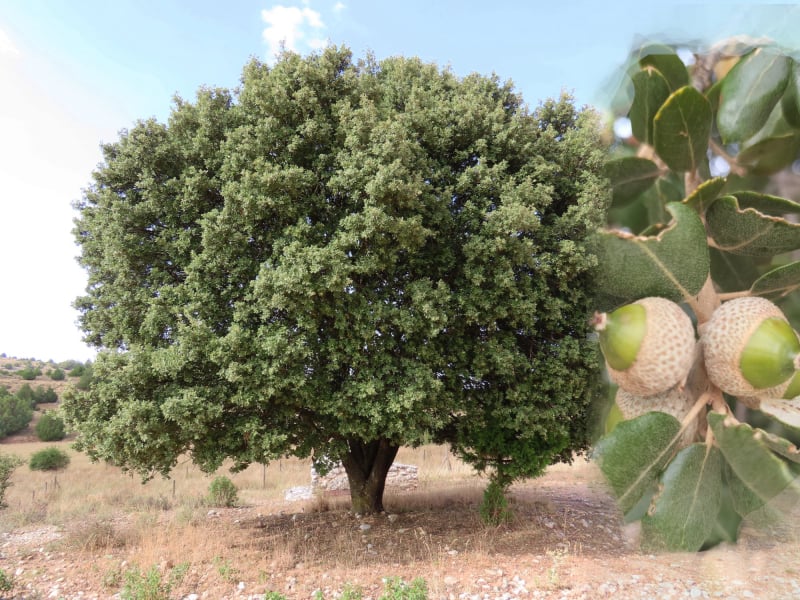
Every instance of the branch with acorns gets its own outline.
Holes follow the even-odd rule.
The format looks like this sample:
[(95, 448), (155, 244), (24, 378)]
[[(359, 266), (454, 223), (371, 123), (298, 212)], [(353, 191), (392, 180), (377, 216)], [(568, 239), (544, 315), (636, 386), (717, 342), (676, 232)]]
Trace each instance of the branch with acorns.
[(629, 122), (629, 134), (613, 143), (605, 169), (613, 191), (607, 227), (598, 232), (598, 312), (592, 319), (614, 391), (613, 408), (594, 452), (627, 521), (641, 523), (642, 545), (650, 549), (697, 550), (737, 539), (742, 521), (755, 512), (769, 509), (781, 495), (794, 493), (800, 465), (800, 340), (792, 324), (800, 321), (800, 201), (800, 178), (791, 167), (800, 165), (800, 66), (792, 54), (762, 41), (736, 39), (686, 60), (687, 50), (653, 43), (635, 51), (625, 69), (625, 84), (614, 102), (618, 117)]

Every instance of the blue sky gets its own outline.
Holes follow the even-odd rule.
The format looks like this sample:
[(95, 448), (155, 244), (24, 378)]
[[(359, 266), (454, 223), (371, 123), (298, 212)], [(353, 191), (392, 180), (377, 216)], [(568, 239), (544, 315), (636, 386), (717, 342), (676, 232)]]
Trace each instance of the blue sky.
[(98, 144), (115, 140), (117, 132), (143, 117), (167, 118), (174, 93), (191, 100), (200, 85), (236, 87), (243, 66), (251, 56), (270, 61), (281, 39), (287, 47), (305, 54), (327, 43), (347, 44), (358, 57), (371, 50), (379, 59), (391, 55), (412, 55), (452, 68), (457, 75), (495, 72), (502, 80), (511, 79), (530, 105), (567, 89), (579, 104), (603, 105), (614, 70), (638, 41), (649, 39), (715, 41), (732, 34), (767, 36), (789, 47), (800, 48), (800, 6), (753, 2), (735, 5), (722, 1), (699, 4), (686, 2), (496, 1), (492, 2), (329, 0), (159, 0), (3, 0), (0, 4), (0, 258), (3, 285), (0, 294), (0, 351), (11, 356), (58, 360), (91, 358), (94, 353), (81, 342), (71, 303), (84, 289), (86, 277), (74, 260), (77, 250), (71, 237), (72, 201), (78, 199), (100, 157)]

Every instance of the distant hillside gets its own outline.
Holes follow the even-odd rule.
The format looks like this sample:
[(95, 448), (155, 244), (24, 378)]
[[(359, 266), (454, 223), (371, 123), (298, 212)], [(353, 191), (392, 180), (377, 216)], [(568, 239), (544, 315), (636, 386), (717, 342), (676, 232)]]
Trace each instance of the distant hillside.
[[(78, 382), (81, 373), (90, 363), (85, 364), (74, 360), (65, 361), (58, 363), (51, 361), (46, 362), (38, 359), (9, 357), (2, 353), (0, 357), (0, 386), (4, 387), (13, 394), (26, 383), (33, 388), (40, 386), (53, 388), (60, 397), (62, 392), (70, 385)], [(58, 369), (64, 374), (64, 378), (60, 380), (52, 378), (54, 374), (57, 378)], [(32, 379), (25, 378), (33, 375)]]

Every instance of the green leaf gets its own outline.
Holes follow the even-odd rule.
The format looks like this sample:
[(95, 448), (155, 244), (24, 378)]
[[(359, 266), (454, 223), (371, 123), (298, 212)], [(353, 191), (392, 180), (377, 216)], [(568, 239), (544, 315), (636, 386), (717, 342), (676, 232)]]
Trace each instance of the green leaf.
[(793, 480), (795, 476), (785, 461), (775, 454), (764, 440), (764, 432), (753, 429), (749, 424), (726, 420), (726, 415), (710, 411), (708, 415), (708, 422), (722, 453), (734, 472), (748, 488), (766, 503), (786, 488)]
[(613, 204), (618, 205), (623, 205), (632, 200), (651, 186), (659, 176), (660, 170), (652, 160), (636, 157), (627, 157), (606, 162), (604, 169), (604, 173), (611, 183), (613, 195)]
[(721, 497), (720, 510), (715, 523), (713, 530), (704, 542), (701, 550), (708, 549), (722, 543), (735, 543), (738, 537), (740, 527), (742, 520), (742, 515), (736, 511), (730, 491), (727, 486), (723, 486)]
[(771, 298), (775, 298), (785, 296), (794, 291), (800, 289), (800, 261), (796, 261), (773, 269), (766, 273), (754, 282), (750, 289), (751, 294)]
[(681, 451), (669, 465), (661, 479), (660, 492), (656, 497), (649, 512), (642, 520), (642, 545), (647, 548), (674, 551), (696, 551), (701, 548), (716, 526), (721, 507), (722, 491), (722, 456), (717, 448), (703, 444), (692, 444)]
[(711, 205), (706, 212), (706, 223), (710, 237), (714, 240), (716, 247), (726, 252), (750, 256), (772, 256), (800, 248), (800, 224), (788, 222), (782, 215), (800, 210), (800, 205), (786, 199), (752, 193), (738, 193), (734, 195), (723, 196)]
[(699, 214), (703, 214), (708, 206), (715, 201), (724, 187), (726, 182), (725, 178), (721, 177), (716, 177), (705, 181), (696, 188), (683, 202), (695, 210)]
[(752, 208), (767, 215), (777, 216), (781, 216), (789, 214), (796, 214), (800, 215), (800, 203), (786, 198), (771, 195), (758, 192), (744, 190), (731, 192), (731, 195), (737, 198), (742, 209)]
[(794, 127), (800, 128), (800, 66), (796, 61), (792, 61), (792, 71), (783, 96), (781, 100), (781, 106), (784, 117), (788, 123)]
[(659, 48), (649, 48), (645, 50), (648, 54), (639, 59), (639, 63), (642, 69), (652, 68), (658, 71), (665, 79), (669, 85), (670, 93), (690, 84), (688, 71), (682, 60), (678, 56), (671, 47), (665, 46)]
[(653, 121), (658, 111), (671, 94), (670, 86), (665, 78), (658, 70), (648, 69), (636, 73), (632, 78), (635, 93), (629, 114), (633, 134), (639, 141), (650, 145), (654, 145)]
[(712, 247), (709, 249), (710, 263), (710, 273), (713, 280), (720, 292), (739, 292), (750, 289), (753, 284), (762, 274), (752, 257), (743, 256), (721, 251)]
[(680, 203), (669, 203), (666, 208), (673, 218), (669, 225), (656, 236), (637, 236), (618, 230), (606, 230), (599, 233), (598, 257), (600, 262), (597, 281), (600, 293), (623, 302), (648, 296), (660, 296), (677, 301), (696, 295), (705, 283), (709, 272), (709, 257), (705, 229), (698, 215), (689, 207)]
[(791, 164), (797, 157), (800, 146), (800, 133), (787, 122), (780, 105), (776, 105), (763, 127), (744, 144), (736, 158), (737, 163), (747, 168), (756, 175), (768, 175), (776, 172)]
[(796, 398), (791, 400), (785, 399), (779, 399), (761, 398), (759, 410), (769, 416), (791, 430), (800, 433), (800, 399)]
[(658, 412), (650, 412), (637, 418), (619, 423), (609, 435), (601, 439), (595, 447), (594, 456), (617, 498), (623, 513), (627, 512), (634, 507), (646, 491), (650, 489), (673, 454), (675, 444), (679, 437), (680, 423), (673, 416)]
[(678, 171), (692, 171), (698, 168), (705, 159), (711, 127), (712, 115), (710, 103), (701, 93), (691, 86), (685, 86), (671, 95), (656, 114), (654, 121), (654, 145), (657, 153), (671, 169)]
[(755, 175), (768, 175), (778, 172), (794, 162), (800, 149), (800, 134), (794, 133), (790, 133), (777, 136), (769, 137), (743, 149), (736, 157), (737, 163), (751, 170)]
[(773, 52), (765, 48), (756, 48), (741, 59), (723, 79), (720, 91), (720, 104), (717, 121), (718, 127), (723, 140), (726, 144), (743, 141), (754, 135), (762, 128), (776, 104), (783, 94), (789, 78), (791, 59)]
[(724, 476), (732, 502), (734, 510), (743, 517), (760, 508), (765, 504), (765, 501), (756, 494), (739, 478), (731, 467), (726, 461), (723, 471)]

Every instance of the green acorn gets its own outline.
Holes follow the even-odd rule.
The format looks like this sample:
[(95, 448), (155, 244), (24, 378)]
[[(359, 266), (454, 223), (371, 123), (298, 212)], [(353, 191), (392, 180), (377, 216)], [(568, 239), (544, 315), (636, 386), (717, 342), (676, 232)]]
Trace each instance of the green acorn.
[(754, 396), (766, 398), (781, 398), (786, 394), (800, 365), (800, 340), (783, 313), (775, 304), (761, 297), (743, 297), (726, 302), (716, 309), (702, 330), (701, 339), (706, 368), (710, 380), (722, 391), (734, 396)]
[(601, 349), (604, 355), (609, 376), (621, 388), (634, 395), (645, 397), (663, 393), (686, 379), (694, 361), (695, 335), (691, 320), (685, 312), (674, 302), (658, 297), (647, 297), (619, 308), (610, 313), (596, 313), (593, 323), (598, 332)]
[(793, 377), (790, 381), (789, 385), (785, 392), (784, 391), (783, 399), (794, 399), (800, 397), (800, 371), (797, 371)]

